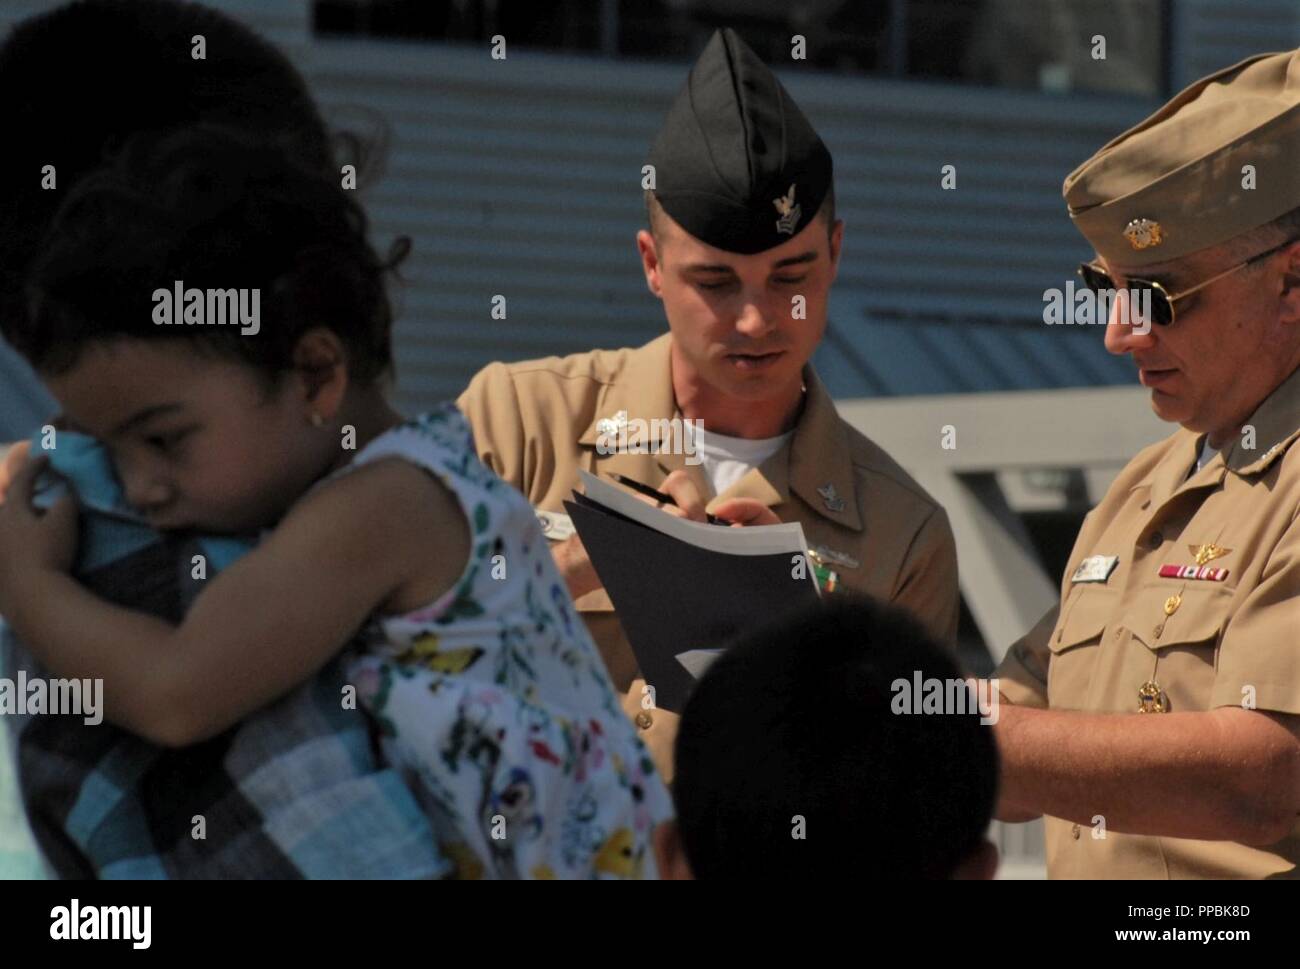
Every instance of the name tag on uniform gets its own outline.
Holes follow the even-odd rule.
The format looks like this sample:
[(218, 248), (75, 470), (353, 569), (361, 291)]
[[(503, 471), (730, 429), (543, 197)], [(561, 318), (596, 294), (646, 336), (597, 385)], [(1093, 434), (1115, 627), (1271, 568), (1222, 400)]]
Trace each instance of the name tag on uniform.
[(1071, 577), (1071, 583), (1104, 583), (1117, 566), (1119, 561), (1119, 556), (1109, 556), (1095, 555), (1087, 558), (1082, 561)]
[(539, 524), (542, 530), (544, 537), (551, 541), (563, 541), (575, 534), (576, 530), (571, 519), (567, 514), (534, 509)]

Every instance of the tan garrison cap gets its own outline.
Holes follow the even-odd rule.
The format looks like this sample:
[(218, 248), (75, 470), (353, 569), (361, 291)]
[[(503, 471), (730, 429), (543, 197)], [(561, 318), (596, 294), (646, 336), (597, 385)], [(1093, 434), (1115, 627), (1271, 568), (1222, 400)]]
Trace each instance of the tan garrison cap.
[(1101, 257), (1120, 265), (1138, 267), (1166, 262), (1226, 241), (1300, 207), (1300, 50), (1256, 56), (1193, 83), (1148, 119), (1118, 136), (1066, 177), (1063, 192), (1073, 221)]

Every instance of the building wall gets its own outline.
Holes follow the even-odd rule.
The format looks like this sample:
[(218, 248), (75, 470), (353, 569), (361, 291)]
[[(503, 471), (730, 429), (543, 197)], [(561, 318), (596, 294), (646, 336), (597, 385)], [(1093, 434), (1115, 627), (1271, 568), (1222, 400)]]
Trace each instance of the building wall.
[[(662, 311), (645, 289), (633, 241), (642, 220), (640, 178), (648, 143), (685, 75), (686, 66), (512, 50), (499, 62), (485, 48), (378, 40), (327, 40), (311, 36), (309, 0), (214, 0), (213, 5), (244, 19), (291, 52), (336, 124), (366, 130), (385, 118), (391, 139), (387, 171), (366, 196), (377, 244), (408, 234), (415, 246), (396, 291), (400, 405), (413, 411), (457, 394), (475, 370), (488, 362), (644, 342), (664, 328)], [(1107, 359), (1093, 333), (1050, 332), (1040, 324), (1043, 288), (1064, 285), (1086, 249), (1065, 218), (1058, 191), (1064, 174), (1114, 134), (1152, 110), (1155, 99), (997, 90), (936, 83), (785, 72), (783, 80), (827, 141), (836, 159), (838, 209), (847, 227), (840, 275), (832, 296), (830, 333), (816, 363), (836, 396), (864, 396), (1123, 383), (1132, 376)], [(1300, 43), (1300, 5), (1274, 0), (1180, 0), (1173, 5), (1173, 77), (1191, 77), (1254, 52)], [(47, 0), (9, 0), (0, 11), (0, 25), (57, 5)], [(30, 416), (31, 405), (0, 407), (0, 432), (15, 433)], [(8, 400), (31, 399), (30, 385), (9, 381)], [(491, 319), (492, 296), (505, 296), (507, 319)], [(955, 170), (956, 189), (940, 187), (946, 165)]]

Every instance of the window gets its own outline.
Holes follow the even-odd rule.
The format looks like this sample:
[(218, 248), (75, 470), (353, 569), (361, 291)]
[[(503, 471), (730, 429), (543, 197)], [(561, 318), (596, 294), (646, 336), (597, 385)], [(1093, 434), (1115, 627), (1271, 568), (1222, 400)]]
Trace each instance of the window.
[[(733, 26), (767, 63), (853, 74), (944, 80), (1000, 87), (1063, 92), (1085, 90), (1158, 97), (1166, 91), (1165, 40), (1168, 0), (762, 0), (531, 0), (527, 3), (507, 3), (502, 0), (316, 0), (315, 27), (320, 34), (484, 43), (497, 33), (519, 47), (680, 62), (693, 61), (717, 27)], [(794, 35), (805, 37), (804, 60), (790, 60)]]

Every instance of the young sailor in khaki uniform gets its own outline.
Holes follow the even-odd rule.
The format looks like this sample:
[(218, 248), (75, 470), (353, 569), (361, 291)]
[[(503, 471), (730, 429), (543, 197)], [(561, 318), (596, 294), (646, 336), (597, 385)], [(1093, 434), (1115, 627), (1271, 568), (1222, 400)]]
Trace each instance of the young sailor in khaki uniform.
[(1300, 68), (1293, 52), (1257, 57), (1199, 81), (1147, 120), (1109, 143), (1067, 178), (1064, 191), (1072, 217), (1099, 257), (1080, 271), (1094, 286), (1134, 291), (1138, 306), (1150, 291), (1152, 321), (1128, 315), (1117, 301), (1104, 337), (1108, 350), (1132, 356), (1157, 414), (1182, 429), (1134, 457), (1085, 521), (1062, 581), (1060, 605), (1011, 649), (997, 673), (1005, 705), (996, 724), (1004, 765), (1001, 818), (1046, 815), (1048, 870), (1051, 877), (1296, 877), (1300, 848), (1300, 518)]
[[(660, 769), (669, 777), (676, 716), (649, 707), (632, 654), (606, 596), (593, 581), (579, 541), (565, 533), (562, 503), (579, 484), (579, 468), (604, 476), (614, 472), (671, 493), (701, 519), (703, 505), (727, 517), (758, 521), (751, 506), (771, 509), (780, 520), (801, 522), (814, 555), (837, 574), (839, 586), (906, 606), (951, 647), (959, 613), (955, 549), (946, 514), (890, 457), (842, 420), (808, 362), (825, 329), (827, 295), (835, 274), (843, 229), (833, 212), (831, 157), (822, 142), (777, 80), (732, 31), (715, 33), (676, 101), (650, 153), (657, 184), (648, 203), (651, 227), (637, 237), (648, 287), (664, 304), (670, 332), (639, 349), (603, 351), (484, 368), (461, 397), (482, 459), (544, 512), (548, 535), (617, 686), (628, 689), (624, 707), (639, 725)], [(663, 622), (673, 623), (673, 603), (663, 603)]]

